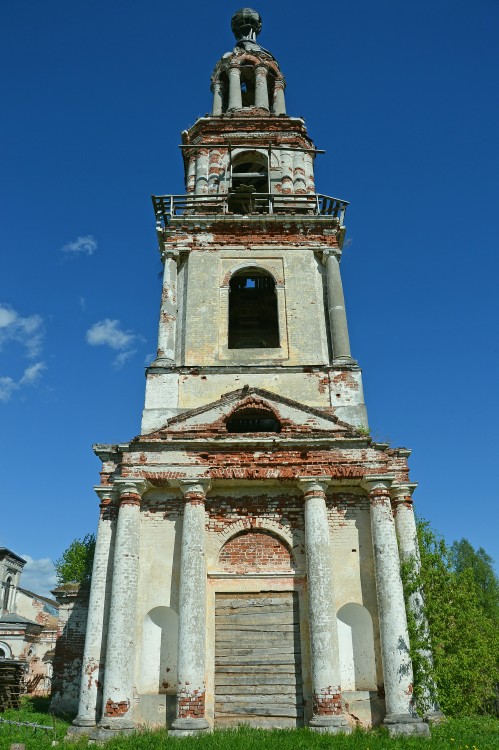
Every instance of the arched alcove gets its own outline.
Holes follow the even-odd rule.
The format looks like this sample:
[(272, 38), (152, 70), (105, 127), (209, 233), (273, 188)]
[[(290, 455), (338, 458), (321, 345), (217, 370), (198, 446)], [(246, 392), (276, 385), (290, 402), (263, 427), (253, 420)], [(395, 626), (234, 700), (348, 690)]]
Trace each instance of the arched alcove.
[(143, 621), (140, 675), (140, 693), (157, 694), (162, 693), (175, 694), (177, 685), (177, 655), (178, 633), (178, 615), (174, 610), (168, 607), (156, 607), (148, 612)]
[(239, 271), (230, 279), (229, 302), (228, 349), (263, 348), (279, 348), (279, 332), (277, 298), (274, 278), (267, 272), (258, 268), (252, 268)]
[(376, 672), (373, 628), (371, 615), (364, 606), (354, 603), (347, 603), (337, 613), (341, 679), (342, 690), (376, 690)]
[(4, 642), (0, 642), (0, 658), (11, 658), (12, 656), (12, 652), (10, 646)]

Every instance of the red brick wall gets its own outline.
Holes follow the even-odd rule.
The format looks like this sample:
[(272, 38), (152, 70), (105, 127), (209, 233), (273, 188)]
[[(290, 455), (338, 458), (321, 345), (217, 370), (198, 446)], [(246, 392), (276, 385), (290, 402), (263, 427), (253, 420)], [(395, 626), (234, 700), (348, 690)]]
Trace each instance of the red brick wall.
[(276, 568), (290, 570), (293, 566), (293, 560), (290, 550), (275, 537), (267, 533), (255, 531), (241, 533), (227, 542), (220, 552), (219, 559), (219, 567), (228, 572), (243, 572), (249, 569), (257, 569), (264, 570)]

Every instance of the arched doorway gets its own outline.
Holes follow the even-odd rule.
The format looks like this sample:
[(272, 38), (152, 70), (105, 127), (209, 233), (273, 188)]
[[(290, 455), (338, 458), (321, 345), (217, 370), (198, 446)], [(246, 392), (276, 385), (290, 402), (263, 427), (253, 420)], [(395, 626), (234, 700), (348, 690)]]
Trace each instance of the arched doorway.
[(341, 683), (342, 689), (347, 691), (376, 690), (376, 675), (374, 641), (372, 618), (367, 609), (360, 604), (349, 603), (341, 607), (337, 614), (341, 677)]

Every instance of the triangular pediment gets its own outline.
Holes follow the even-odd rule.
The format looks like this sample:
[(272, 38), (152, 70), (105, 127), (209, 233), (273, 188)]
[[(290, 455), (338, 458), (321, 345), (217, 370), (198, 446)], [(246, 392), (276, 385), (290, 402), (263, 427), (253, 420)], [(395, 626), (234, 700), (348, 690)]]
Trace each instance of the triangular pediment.
[(263, 389), (246, 387), (226, 394), (218, 400), (197, 408), (186, 411), (172, 418), (161, 428), (148, 435), (141, 436), (141, 441), (145, 438), (158, 439), (177, 436), (216, 435), (231, 434), (230, 429), (231, 420), (236, 419), (241, 414), (246, 416), (266, 414), (273, 415), (279, 426), (278, 431), (281, 435), (301, 433), (350, 434), (355, 433), (354, 428), (340, 420), (327, 410), (311, 407)]

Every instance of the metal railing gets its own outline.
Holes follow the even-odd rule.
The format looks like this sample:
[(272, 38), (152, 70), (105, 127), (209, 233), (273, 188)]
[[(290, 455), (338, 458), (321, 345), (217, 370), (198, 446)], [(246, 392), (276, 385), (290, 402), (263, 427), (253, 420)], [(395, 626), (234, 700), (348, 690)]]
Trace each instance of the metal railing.
[(172, 217), (184, 215), (214, 215), (219, 214), (240, 216), (264, 214), (306, 215), (327, 216), (338, 219), (341, 227), (344, 223), (344, 218), (348, 201), (320, 194), (273, 194), (233, 191), (226, 194), (196, 194), (151, 196), (156, 217), (159, 224), (167, 227)]

